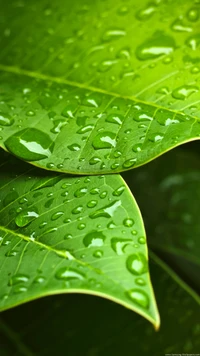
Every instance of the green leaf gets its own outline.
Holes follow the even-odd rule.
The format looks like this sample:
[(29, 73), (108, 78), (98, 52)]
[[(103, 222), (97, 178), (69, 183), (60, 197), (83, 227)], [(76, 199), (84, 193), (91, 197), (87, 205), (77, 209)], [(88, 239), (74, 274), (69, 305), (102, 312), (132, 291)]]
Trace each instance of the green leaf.
[(152, 3), (147, 0), (136, 1), (130, 0), (126, 5), (112, 0), (92, 2), (88, 0), (84, 3), (80, 0), (74, 2), (59, 0), (54, 4), (50, 4), (43, 0), (37, 3), (33, 0), (25, 1), (22, 6), (13, 0), (2, 4), (2, 14), (0, 26), (1, 40), (0, 67), (1, 72), (0, 103), (1, 146), (17, 156), (38, 166), (52, 170), (81, 174), (118, 172), (142, 165), (178, 145), (199, 138), (200, 134), (199, 54), (200, 36), (200, 19), (198, 6), (187, 1), (176, 0), (167, 2), (158, 0)]
[[(125, 355), (158, 356), (166, 354), (179, 354), (183, 352), (187, 354), (199, 353), (200, 345), (200, 327), (199, 320), (200, 314), (199, 307), (195, 301), (163, 271), (153, 263), (150, 266), (157, 296), (162, 319), (161, 329), (156, 333), (152, 326), (143, 319), (118, 305), (102, 299), (89, 296), (82, 296), (74, 295), (49, 297), (23, 305), (13, 310), (9, 310), (1, 314), (0, 323), (1, 352), (5, 356), (15, 355), (20, 356), (38, 355), (43, 356), (50, 355), (91, 356), (109, 356), (114, 355), (118, 356)], [(29, 319), (31, 323), (26, 324)]]
[(72, 292), (92, 294), (104, 297), (121, 304), (139, 313), (153, 323), (155, 327), (159, 327), (159, 317), (149, 276), (147, 249), (144, 226), (138, 207), (123, 179), (119, 176), (69, 177), (65, 175), (44, 172), (32, 167), (10, 156), (1, 154), (0, 193), (0, 245), (1, 275), (0, 280), (1, 286), (0, 309), (3, 310), (33, 299), (52, 294)]
[(200, 233), (199, 218), (200, 178), (200, 162), (198, 154), (180, 149), (174, 152), (171, 152), (148, 165), (137, 170), (134, 175), (129, 173), (124, 175), (131, 188), (136, 194), (136, 198), (140, 205), (148, 233), (148, 240), (149, 246), (154, 252), (160, 260), (161, 265), (168, 270), (169, 273), (179, 276), (179, 281), (196, 300), (200, 303), (199, 293), (200, 293), (199, 275), (200, 259), (200, 242), (199, 237)]

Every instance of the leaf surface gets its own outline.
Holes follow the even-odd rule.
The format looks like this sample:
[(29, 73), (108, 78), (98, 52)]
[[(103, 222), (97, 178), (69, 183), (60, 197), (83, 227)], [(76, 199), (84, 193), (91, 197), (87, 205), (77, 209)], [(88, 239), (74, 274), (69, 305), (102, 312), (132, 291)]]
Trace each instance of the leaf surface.
[(43, 168), (77, 174), (86, 174), (118, 172), (142, 165), (178, 145), (199, 138), (200, 134), (199, 54), (200, 36), (199, 28), (200, 23), (199, 6), (182, 0), (168, 1), (157, 0), (151, 3), (146, 0), (138, 2), (131, 0), (123, 4), (112, 0), (104, 2), (97, 0), (92, 3), (88, 0), (83, 4), (81, 0), (75, 2), (59, 0), (53, 5), (44, 0), (39, 3), (32, 0), (24, 1), (23, 7), (12, 0), (6, 4), (2, 3), (3, 14), (0, 25), (0, 41), (2, 50), (0, 56), (1, 83), (0, 88), (0, 103), (1, 146), (17, 156)]
[(45, 295), (72, 292), (92, 294), (104, 297), (119, 303), (137, 312), (149, 320), (158, 328), (159, 318), (149, 275), (147, 250), (144, 227), (140, 213), (136, 203), (129, 190), (120, 176), (116, 175), (85, 177), (69, 177), (65, 175), (48, 173), (37, 169), (1, 153), (0, 194), (0, 250), (1, 272), (0, 282), (1, 286), (0, 309), (3, 310), (19, 304)]

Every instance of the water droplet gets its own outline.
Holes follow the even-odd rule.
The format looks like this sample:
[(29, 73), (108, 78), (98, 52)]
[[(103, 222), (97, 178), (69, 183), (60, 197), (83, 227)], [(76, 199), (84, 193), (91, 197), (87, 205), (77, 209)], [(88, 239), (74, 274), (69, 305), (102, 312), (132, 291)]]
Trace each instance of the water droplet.
[(127, 295), (133, 302), (146, 309), (149, 307), (149, 298), (147, 294), (145, 292), (138, 289), (133, 289), (131, 290), (130, 290), (126, 293)]
[(137, 162), (137, 158), (132, 158), (128, 160), (126, 160), (123, 164), (123, 168), (129, 168), (133, 167), (136, 163)]
[(134, 254), (129, 256), (126, 263), (127, 267), (127, 268), (132, 274), (136, 275), (140, 275), (147, 272), (148, 269), (146, 257), (141, 253), (137, 253), (139, 254)]
[(116, 255), (123, 255), (125, 253), (125, 249), (129, 244), (133, 244), (133, 240), (129, 239), (116, 238), (112, 238), (111, 241), (111, 246), (113, 250), (118, 254)]
[(192, 8), (188, 11), (187, 16), (188, 20), (192, 22), (196, 22), (199, 18), (199, 13), (198, 9), (194, 8)]
[(65, 119), (57, 119), (59, 120), (54, 120), (53, 122), (54, 126), (50, 131), (55, 134), (56, 134), (60, 133), (63, 127), (66, 126), (67, 122)]
[(85, 277), (84, 274), (73, 268), (67, 267), (62, 267), (56, 272), (55, 277), (60, 280), (64, 280), (66, 281), (76, 279), (80, 280), (84, 280)]
[(97, 200), (92, 200), (88, 202), (87, 205), (88, 208), (92, 208), (96, 206), (98, 202)]
[(184, 115), (175, 115), (169, 114), (166, 110), (166, 112), (162, 110), (158, 110), (156, 114), (155, 118), (160, 125), (164, 126), (168, 126), (172, 124), (178, 124), (185, 121), (185, 119)]
[(114, 133), (110, 132), (105, 132), (97, 134), (92, 143), (93, 147), (96, 149), (101, 149), (112, 148), (116, 146), (116, 135)]
[(79, 151), (81, 148), (82, 147), (78, 144), (72, 144), (68, 146), (67, 147), (72, 151)]
[(90, 190), (90, 194), (94, 195), (99, 194), (100, 191), (99, 188), (93, 188)]
[(121, 201), (115, 201), (105, 206), (100, 209), (95, 211), (88, 216), (93, 219), (101, 217), (109, 218), (113, 216), (117, 208), (121, 205)]
[(23, 210), (16, 216), (15, 221), (16, 225), (20, 227), (24, 227), (29, 224), (29, 223), (37, 218), (38, 218), (39, 214), (38, 215), (37, 209), (32, 207), (32, 208), (27, 209)]
[(123, 191), (124, 193), (125, 187), (124, 185), (123, 185), (119, 187), (113, 191), (112, 195), (114, 196), (118, 196), (122, 195)]
[(85, 97), (84, 98), (82, 102), (83, 105), (91, 107), (95, 107), (96, 108), (100, 106), (102, 102), (102, 94), (98, 93), (92, 93), (87, 96)]
[(17, 132), (11, 136), (5, 141), (5, 145), (8, 150), (12, 153), (18, 157), (28, 161), (33, 161), (38, 160), (49, 157), (51, 155), (53, 148), (53, 142), (47, 134), (43, 132), (33, 128), (28, 128), (30, 129), (25, 129), (21, 131)]
[(165, 136), (159, 133), (154, 133), (156, 134), (153, 134), (148, 137), (149, 141), (154, 142), (152, 143), (160, 142), (164, 137)]
[(9, 116), (11, 115), (1, 112), (0, 113), (0, 125), (3, 126), (11, 126), (14, 122), (14, 120)]
[(117, 114), (111, 114), (107, 116), (105, 120), (107, 122), (113, 123), (116, 124), (121, 125), (124, 119), (125, 118), (121, 115)]
[(144, 279), (138, 277), (138, 278), (135, 279), (135, 283), (138, 285), (142, 286), (146, 285), (146, 281), (145, 283)]
[(96, 250), (93, 254), (93, 256), (97, 258), (101, 258), (103, 255), (103, 251), (99, 250)]
[(102, 232), (98, 231), (92, 231), (85, 236), (83, 240), (83, 245), (84, 243), (85, 247), (98, 247), (103, 246), (104, 242), (106, 238), (106, 237)]
[(14, 288), (13, 291), (15, 294), (22, 293), (27, 291), (27, 288), (26, 287), (18, 286)]
[(80, 230), (83, 230), (86, 226), (86, 224), (82, 223), (81, 222), (78, 226), (79, 231)]
[(62, 116), (69, 118), (74, 118), (74, 114), (78, 108), (78, 104), (79, 104), (77, 99), (73, 98), (73, 99), (68, 100), (66, 107), (64, 108), (62, 112)]
[(145, 8), (141, 10), (139, 10), (136, 14), (136, 18), (137, 18), (142, 21), (145, 20), (147, 20), (155, 13), (156, 9), (155, 5), (152, 3), (150, 4)]
[(7, 257), (12, 257), (17, 255), (18, 253), (18, 252), (12, 249), (8, 251), (5, 253), (6, 258)]
[(146, 242), (145, 236), (144, 238), (143, 236), (138, 238), (138, 243), (143, 244), (147, 243)]
[(27, 283), (29, 279), (30, 278), (26, 275), (22, 274), (17, 274), (12, 277), (11, 278), (8, 283), (9, 286), (15, 285), (21, 283)]
[(87, 125), (82, 127), (76, 132), (79, 134), (84, 134), (91, 131), (94, 127), (94, 125)]
[(200, 34), (195, 34), (197, 35), (190, 36), (186, 41), (186, 45), (190, 47), (193, 50), (197, 50), (198, 46), (199, 48), (200, 42)]
[(107, 196), (108, 192), (107, 191), (103, 191), (99, 196), (102, 200), (103, 199)]
[(97, 157), (93, 157), (89, 160), (89, 164), (92, 165), (94, 165), (100, 162), (101, 162), (101, 158)]
[(155, 36), (146, 41), (136, 49), (136, 56), (137, 56), (139, 60), (144, 60), (153, 59), (158, 57), (162, 55), (167, 55), (171, 53), (175, 48), (175, 42), (173, 38), (169, 36), (160, 33), (153, 35)]
[(182, 18), (179, 18), (177, 19), (172, 23), (171, 28), (173, 31), (180, 32), (192, 32), (192, 28), (187, 26), (188, 25), (185, 25)]
[(64, 212), (63, 211), (59, 211), (55, 213), (51, 216), (51, 220), (55, 221), (56, 220), (60, 218), (62, 215), (63, 217)]
[(126, 32), (124, 30), (120, 29), (109, 29), (111, 30), (107, 30), (104, 34), (102, 38), (102, 40), (107, 42), (108, 41), (116, 40), (120, 38), (125, 36), (126, 34)]
[(134, 224), (135, 223), (133, 219), (129, 218), (126, 218), (123, 222), (124, 226), (128, 227), (132, 227)]
[(142, 144), (138, 143), (139, 144), (135, 144), (132, 148), (132, 150), (136, 153), (141, 151), (142, 149)]
[(78, 206), (76, 207), (72, 210), (72, 214), (78, 214), (82, 212), (83, 208), (83, 206)]
[(45, 278), (41, 276), (36, 277), (33, 281), (33, 283), (40, 284), (44, 282), (45, 280)]
[(79, 188), (79, 189), (75, 191), (74, 196), (78, 198), (83, 197), (87, 192), (87, 188), (85, 187), (81, 187), (83, 188)]
[(178, 100), (182, 100), (186, 99), (191, 95), (194, 93), (198, 92), (199, 90), (200, 89), (196, 86), (192, 85), (186, 85), (179, 87), (172, 92), (172, 97)]

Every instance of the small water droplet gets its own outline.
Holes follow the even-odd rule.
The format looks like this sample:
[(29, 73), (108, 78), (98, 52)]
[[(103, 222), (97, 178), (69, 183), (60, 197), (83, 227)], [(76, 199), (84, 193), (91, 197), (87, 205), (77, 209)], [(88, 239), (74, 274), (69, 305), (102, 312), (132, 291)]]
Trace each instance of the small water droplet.
[(152, 143), (156, 143), (162, 141), (162, 140), (164, 137), (165, 136), (159, 133), (154, 133), (156, 134), (153, 134), (148, 137), (149, 141), (154, 142)]
[(96, 206), (98, 202), (97, 200), (92, 200), (88, 202), (87, 205), (88, 208), (92, 208)]
[(26, 275), (22, 274), (17, 274), (12, 277), (11, 278), (8, 283), (9, 286), (11, 286), (21, 283), (27, 283), (29, 279), (30, 278)]
[(69, 150), (74, 151), (79, 151), (81, 148), (82, 147), (78, 144), (72, 144), (68, 146), (67, 146)]
[(106, 42), (109, 41), (117, 40), (118, 39), (125, 36), (126, 34), (126, 32), (124, 30), (120, 29), (109, 29), (111, 30), (107, 30), (104, 34), (102, 38), (102, 40)]
[(147, 243), (146, 242), (145, 236), (144, 238), (143, 236), (138, 238), (138, 243), (143, 244)]
[(56, 220), (60, 218), (62, 215), (63, 217), (64, 212), (63, 211), (59, 211), (55, 213), (51, 216), (51, 220), (55, 221)]
[(1, 112), (0, 113), (0, 125), (3, 126), (11, 126), (14, 122), (14, 120), (9, 116), (11, 115)]
[(60, 280), (64, 280), (66, 281), (76, 279), (80, 280), (84, 280), (85, 277), (83, 273), (73, 268), (67, 267), (62, 267), (56, 272), (55, 277)]
[(192, 28), (188, 26), (185, 24), (184, 23), (183, 19), (182, 17), (177, 19), (172, 23), (171, 28), (172, 30), (178, 32), (192, 32)]
[(142, 286), (146, 285), (146, 281), (145, 283), (144, 279), (138, 277), (138, 278), (135, 279), (135, 283), (138, 285)]
[(121, 125), (124, 119), (125, 118), (121, 115), (117, 114), (111, 114), (107, 116), (105, 120), (107, 122), (113, 123), (116, 124)]
[(103, 251), (99, 250), (96, 250), (93, 254), (94, 257), (97, 258), (101, 258), (103, 255)]
[(134, 224), (135, 223), (134, 220), (130, 218), (126, 218), (125, 220), (124, 218), (123, 225), (127, 227), (132, 227)]
[(132, 158), (128, 160), (126, 160), (123, 164), (123, 168), (129, 168), (133, 167), (136, 163), (137, 162), (137, 158)]
[(101, 162), (101, 158), (97, 157), (93, 157), (89, 160), (89, 164), (92, 165), (94, 165), (100, 162)]
[(78, 214), (82, 212), (83, 208), (83, 206), (78, 206), (76, 207), (72, 210), (72, 214)]
[(87, 192), (87, 188), (85, 187), (81, 187), (83, 188), (79, 188), (79, 189), (75, 191), (74, 196), (78, 198), (83, 197)]
[(85, 105), (86, 106), (98, 108), (101, 105), (102, 101), (102, 94), (98, 93), (92, 93), (82, 99), (82, 105)]
[(113, 191), (112, 195), (115, 196), (121, 196), (125, 189), (125, 186), (123, 185), (119, 187)]

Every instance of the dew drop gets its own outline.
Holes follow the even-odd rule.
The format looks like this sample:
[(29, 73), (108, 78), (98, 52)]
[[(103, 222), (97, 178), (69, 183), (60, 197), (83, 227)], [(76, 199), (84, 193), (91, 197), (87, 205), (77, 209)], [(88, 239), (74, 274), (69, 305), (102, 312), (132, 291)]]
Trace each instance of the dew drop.
[(143, 244), (147, 243), (146, 242), (145, 236), (144, 238), (143, 236), (138, 238), (138, 243)]
[(87, 188), (85, 187), (81, 187), (83, 188), (79, 188), (79, 189), (75, 191), (74, 196), (78, 198), (83, 197), (87, 192)]
[(111, 30), (107, 30), (104, 34), (102, 38), (102, 40), (106, 42), (109, 41), (117, 40), (118, 39), (125, 36), (126, 34), (126, 32), (124, 30), (120, 29), (109, 29)]
[(77, 270), (73, 268), (67, 267), (62, 267), (56, 272), (55, 277), (60, 280), (64, 280), (66, 281), (76, 279), (80, 280), (84, 280), (85, 277), (83, 273), (81, 273)]
[(154, 133), (156, 134), (153, 134), (148, 137), (149, 141), (154, 142), (152, 143), (156, 143), (162, 141), (162, 140), (164, 137), (164, 135), (158, 133)]
[(113, 191), (112, 195), (115, 196), (121, 196), (125, 189), (125, 186), (123, 185), (119, 187)]
[(137, 253), (139, 254), (134, 254), (129, 256), (126, 262), (127, 269), (133, 274), (136, 275), (140, 275), (147, 272), (148, 269), (146, 257), (141, 253)]
[(116, 146), (116, 135), (114, 133), (110, 132), (106, 131), (108, 132), (105, 132), (97, 134), (92, 143), (93, 147), (96, 149), (101, 149), (112, 148)]
[(68, 146), (67, 146), (70, 151), (79, 151), (81, 148), (82, 147), (78, 144), (72, 144)]
[(116, 238), (112, 238), (111, 241), (111, 246), (113, 250), (118, 254), (116, 255), (123, 255), (125, 253), (125, 249), (127, 245), (132, 244), (133, 244), (133, 240), (129, 239)]
[(86, 106), (98, 108), (101, 105), (102, 101), (102, 94), (98, 93), (91, 93), (91, 94), (85, 97), (84, 98), (82, 102), (82, 104)]
[(11, 136), (5, 141), (5, 145), (8, 150), (13, 154), (18, 157), (28, 161), (33, 161), (43, 159), (48, 157), (51, 155), (53, 148), (53, 142), (47, 134), (43, 132), (33, 128), (28, 128), (30, 129), (25, 129), (21, 131), (17, 132)]
[(88, 202), (87, 205), (88, 208), (92, 208), (96, 206), (98, 202), (97, 200), (92, 200)]
[(15, 285), (21, 283), (27, 283), (29, 279), (30, 278), (26, 275), (22, 274), (17, 274), (12, 277), (11, 278), (8, 283), (9, 286)]
[(167, 55), (171, 53), (175, 48), (175, 42), (173, 38), (169, 36), (159, 33), (160, 34), (155, 34), (155, 36), (150, 39), (146, 41), (136, 49), (136, 55), (139, 60), (144, 60), (153, 59), (158, 57), (162, 55)]
[(117, 208), (121, 205), (121, 201), (115, 201), (105, 206), (100, 209), (95, 211), (88, 216), (93, 219), (101, 217), (109, 218), (113, 216)]
[(83, 243), (85, 247), (98, 247), (103, 246), (104, 242), (106, 238), (106, 236), (101, 232), (97, 231), (93, 231), (84, 236)]
[(199, 88), (197, 86), (191, 85), (187, 85), (179, 87), (172, 92), (172, 97), (178, 100), (184, 100), (188, 98), (188, 97), (194, 93), (195, 93), (199, 91)]
[(134, 224), (135, 223), (133, 219), (127, 218), (128, 219), (124, 219), (123, 224), (125, 227), (132, 227)]
[(15, 222), (18, 227), (24, 227), (26, 226), (32, 221), (39, 217), (39, 215), (36, 208), (28, 208), (30, 209), (26, 209), (22, 210), (17, 216), (16, 215)]
[(147, 294), (145, 292), (138, 289), (133, 289), (131, 290), (130, 290), (126, 293), (127, 295), (133, 302), (146, 309), (149, 307), (149, 298)]
[(55, 213), (51, 216), (51, 220), (55, 221), (56, 220), (60, 218), (62, 215), (63, 217), (64, 212), (63, 211), (59, 211)]
[(103, 251), (99, 250), (96, 250), (93, 254), (94, 257), (97, 258), (101, 258), (103, 255)]
[(107, 116), (105, 120), (107, 122), (113, 123), (116, 124), (121, 125), (124, 119), (125, 118), (121, 115), (117, 114), (111, 114)]
[(11, 126), (14, 122), (14, 120), (10, 117), (11, 116), (2, 112), (0, 112), (0, 126)]
[(132, 158), (128, 160), (126, 160), (123, 164), (123, 168), (129, 168), (133, 167), (136, 163), (137, 162), (137, 158)]

